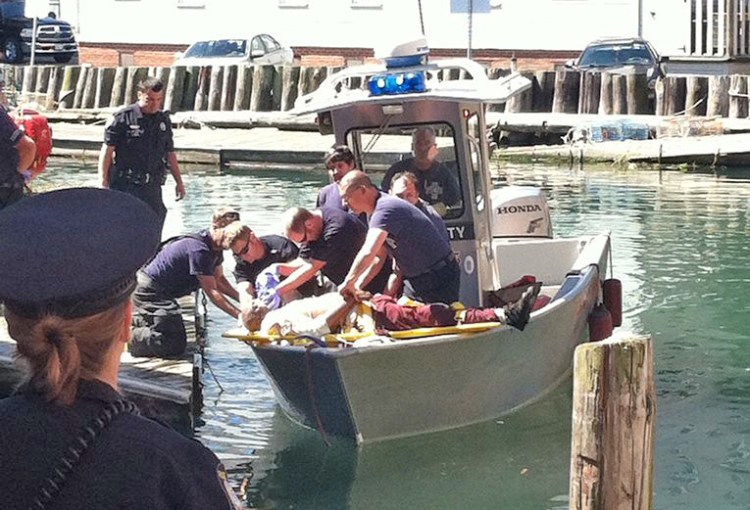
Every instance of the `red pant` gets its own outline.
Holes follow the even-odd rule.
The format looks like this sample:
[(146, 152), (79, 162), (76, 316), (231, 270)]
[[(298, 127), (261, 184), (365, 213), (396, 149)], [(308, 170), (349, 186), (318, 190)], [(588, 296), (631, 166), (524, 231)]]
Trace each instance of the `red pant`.
[[(456, 326), (455, 311), (448, 306), (442, 303), (427, 304), (415, 307), (399, 305), (393, 297), (382, 295), (377, 295), (372, 298), (373, 317), (377, 328), (394, 331), (425, 327)], [(464, 323), (497, 322), (498, 318), (492, 308), (482, 309), (470, 309), (465, 309)]]

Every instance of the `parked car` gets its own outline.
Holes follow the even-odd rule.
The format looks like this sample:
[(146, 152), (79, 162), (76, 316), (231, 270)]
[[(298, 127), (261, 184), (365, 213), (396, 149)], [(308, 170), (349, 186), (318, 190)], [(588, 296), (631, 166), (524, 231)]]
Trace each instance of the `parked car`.
[(197, 65), (201, 66), (214, 65), (253, 64), (267, 65), (288, 64), (293, 61), (293, 51), (283, 46), (274, 38), (267, 34), (259, 34), (249, 38), (203, 40), (193, 43), (183, 54), (177, 53), (175, 65), (182, 66)]
[(581, 71), (600, 70), (622, 72), (623, 74), (634, 73), (638, 74), (645, 73), (652, 88), (657, 78), (664, 75), (661, 65), (662, 59), (651, 44), (644, 39), (636, 37), (627, 38), (605, 38), (596, 40), (588, 44), (577, 59), (568, 61), (565, 67)]

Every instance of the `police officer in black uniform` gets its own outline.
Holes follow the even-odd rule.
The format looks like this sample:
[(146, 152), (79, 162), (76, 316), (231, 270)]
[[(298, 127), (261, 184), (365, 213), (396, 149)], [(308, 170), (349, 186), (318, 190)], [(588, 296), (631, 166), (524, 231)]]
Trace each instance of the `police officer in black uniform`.
[(4, 302), (8, 331), (17, 344), (18, 355), (25, 363), (25, 384), (12, 396), (0, 401), (0, 505), (3, 509), (52, 508), (58, 510), (101, 509), (233, 509), (241, 506), (226, 483), (225, 471), (216, 456), (197, 441), (188, 439), (159, 423), (140, 416), (137, 408), (116, 391), (120, 356), (130, 333), (131, 293), (135, 285), (135, 271), (151, 256), (159, 241), (158, 219), (146, 205), (125, 193), (93, 188), (76, 188), (35, 195), (0, 212), (0, 301)]
[(0, 210), (23, 198), (24, 180), (21, 172), (29, 168), (34, 160), (36, 149), (34, 141), (26, 135), (16, 125), (2, 106), (0, 106)]
[(184, 199), (185, 191), (174, 149), (172, 129), (169, 113), (160, 110), (164, 92), (164, 85), (158, 78), (150, 77), (138, 84), (138, 101), (116, 113), (105, 128), (105, 139), (99, 159), (99, 170), (102, 187), (114, 189), (128, 193), (146, 202), (157, 214), (163, 227), (166, 211), (162, 197), (162, 186), (166, 180), (166, 163), (176, 183), (176, 200)]

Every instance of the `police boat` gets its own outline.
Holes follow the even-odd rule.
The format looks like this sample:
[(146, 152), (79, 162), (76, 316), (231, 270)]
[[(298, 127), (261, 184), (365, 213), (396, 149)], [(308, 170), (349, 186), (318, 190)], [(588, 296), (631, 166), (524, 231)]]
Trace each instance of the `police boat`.
[(496, 418), (535, 401), (557, 387), (569, 374), (576, 345), (589, 339), (588, 316), (604, 301), (603, 283), (610, 254), (610, 233), (569, 238), (553, 237), (549, 211), (542, 191), (528, 187), (494, 187), (490, 170), (486, 120), (487, 105), (502, 103), (530, 86), (529, 80), (516, 73), (492, 80), (478, 63), (464, 58), (428, 61), (427, 43), (422, 39), (392, 48), (382, 63), (347, 68), (328, 77), (315, 92), (298, 98), (294, 111), (299, 114), (315, 113), (321, 133), (334, 133), (337, 144), (347, 144), (357, 157), (357, 167), (375, 176), (400, 157), (411, 152), (411, 134), (421, 126), (434, 130), (438, 159), (452, 171), (461, 194), (458, 200), (443, 206), (443, 217), (461, 268), (461, 302), (467, 306), (489, 306), (497, 291), (530, 276), (543, 284), (537, 308), (523, 331), (495, 323), (415, 330), (361, 338), (328, 335), (325, 340), (311, 345), (309, 339), (263, 337), (240, 330), (225, 334), (245, 340), (252, 348), (282, 408), (292, 420), (326, 434), (352, 438), (359, 444), (455, 428)]

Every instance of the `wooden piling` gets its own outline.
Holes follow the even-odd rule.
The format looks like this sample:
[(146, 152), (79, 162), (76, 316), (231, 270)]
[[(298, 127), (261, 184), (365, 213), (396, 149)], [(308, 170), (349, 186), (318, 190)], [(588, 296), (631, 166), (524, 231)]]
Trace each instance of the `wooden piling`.
[(626, 76), (627, 96), (627, 113), (630, 115), (643, 115), (649, 113), (649, 95), (648, 80), (645, 74), (641, 73), (637, 74), (631, 73)]
[(94, 105), (95, 108), (107, 107), (109, 105), (115, 78), (116, 68), (98, 68), (97, 84)]
[(237, 84), (237, 65), (229, 65), (224, 67), (223, 71), (222, 94), (221, 92), (220, 110), (225, 111), (229, 111), (233, 110), (235, 100), (235, 96)]
[(80, 66), (66, 66), (63, 74), (62, 83), (60, 88), (58, 108), (61, 109), (72, 108), (73, 106), (75, 89), (80, 71)]
[(250, 105), (253, 82), (254, 66), (248, 65), (243, 65), (238, 70), (237, 87), (235, 96), (234, 109), (236, 111), (244, 111), (250, 109)]
[(81, 108), (84, 93), (88, 75), (91, 72), (93, 72), (93, 68), (87, 65), (81, 67), (76, 84), (73, 102), (73, 108)]
[(581, 76), (578, 111), (578, 113), (585, 114), (597, 114), (599, 108), (601, 89), (601, 74), (598, 72), (582, 72)]
[(686, 88), (685, 111), (687, 115), (705, 116), (707, 111), (708, 81), (708, 77), (696, 76), (688, 76), (686, 79)]
[(200, 77), (201, 68), (194, 66), (184, 67), (185, 71), (184, 82), (182, 97), (182, 103), (181, 110), (186, 111), (191, 111), (195, 109), (195, 102), (198, 89), (198, 85)]
[(729, 99), (729, 117), (736, 118), (744, 118), (748, 117), (748, 77), (745, 75), (732, 75), (730, 80)]
[(281, 105), (283, 92), (283, 70), (284, 66), (279, 65), (275, 67), (273, 78), (272, 91), (272, 111), (282, 111)]
[(124, 97), (124, 104), (131, 104), (135, 102), (137, 98), (137, 87), (139, 83), (148, 77), (148, 69), (144, 67), (129, 67), (128, 72)]
[(151, 71), (150, 71), (149, 75), (159, 79), (163, 84), (166, 88), (169, 82), (171, 68), (167, 67), (159, 66), (161, 67), (156, 67)]
[(552, 71), (536, 71), (533, 77), (533, 87), (531, 112), (551, 112), (553, 106), (555, 82), (555, 73)]
[(113, 81), (109, 104), (110, 107), (118, 107), (124, 104), (124, 95), (126, 86), (127, 74), (127, 68), (121, 66), (116, 68)]
[(563, 69), (556, 72), (555, 81), (553, 105), (552, 111), (555, 113), (577, 113), (580, 82), (580, 72), (566, 69)]
[(25, 102), (29, 101), (33, 94), (34, 88), (37, 69), (37, 66), (27, 66), (23, 79), (21, 93), (21, 101)]
[[(505, 111), (511, 113), (530, 112), (532, 108), (533, 96), (533, 87), (532, 87), (524, 91), (509, 98), (506, 104)], [(523, 76), (528, 79), (533, 81), (534, 78), (533, 73), (522, 73)]]
[(305, 95), (311, 92), (310, 86), (312, 82), (312, 76), (314, 72), (314, 68), (305, 66), (300, 67), (298, 90), (300, 96)]
[(33, 98), (32, 97), (32, 102), (43, 105), (46, 101), (46, 93), (47, 91), (49, 78), (52, 66), (46, 65), (38, 66)]
[(64, 68), (60, 66), (52, 66), (47, 82), (46, 96), (45, 97), (44, 106), (45, 110), (50, 111), (55, 110), (57, 106), (58, 96), (62, 79)]
[(92, 67), (87, 71), (80, 107), (86, 109), (93, 108), (97, 85), (98, 69)]
[(209, 105), (207, 100), (209, 91), (211, 72), (211, 68), (207, 66), (202, 66), (199, 71), (193, 110), (198, 111), (205, 111)]
[(626, 76), (619, 74), (612, 74), (612, 114), (627, 114), (628, 112), (627, 89)]
[(272, 106), (272, 98), (273, 76), (275, 73), (275, 66), (265, 65), (255, 67), (250, 105), (250, 111), (270, 111)]
[(729, 76), (710, 76), (708, 82), (708, 93), (707, 116), (718, 116), (727, 117), (729, 112), (729, 91), (730, 81)]
[(665, 103), (664, 115), (668, 115), (670, 116), (685, 113), (686, 103), (686, 77), (681, 77), (669, 76), (664, 80), (665, 86)]
[(164, 108), (167, 111), (174, 112), (182, 110), (183, 93), (185, 86), (185, 82), (186, 68), (183, 66), (176, 66), (171, 68), (169, 76), (171, 77), (166, 85)]
[(207, 107), (208, 111), (215, 111), (220, 110), (223, 78), (223, 66), (212, 66), (210, 73), (210, 82), (208, 96), (208, 103)]
[(598, 111), (599, 115), (611, 115), (613, 112), (613, 78), (611, 73), (607, 72), (603, 72), (601, 75), (600, 92), (600, 101)]
[(653, 453), (656, 405), (653, 372), (653, 341), (647, 337), (630, 337), (580, 345), (575, 351), (569, 508), (573, 510), (650, 510), (653, 502)]
[(285, 66), (283, 70), (282, 83), (282, 90), (281, 111), (287, 111), (293, 108), (295, 102), (298, 96), (298, 86), (300, 71), (300, 66)]

